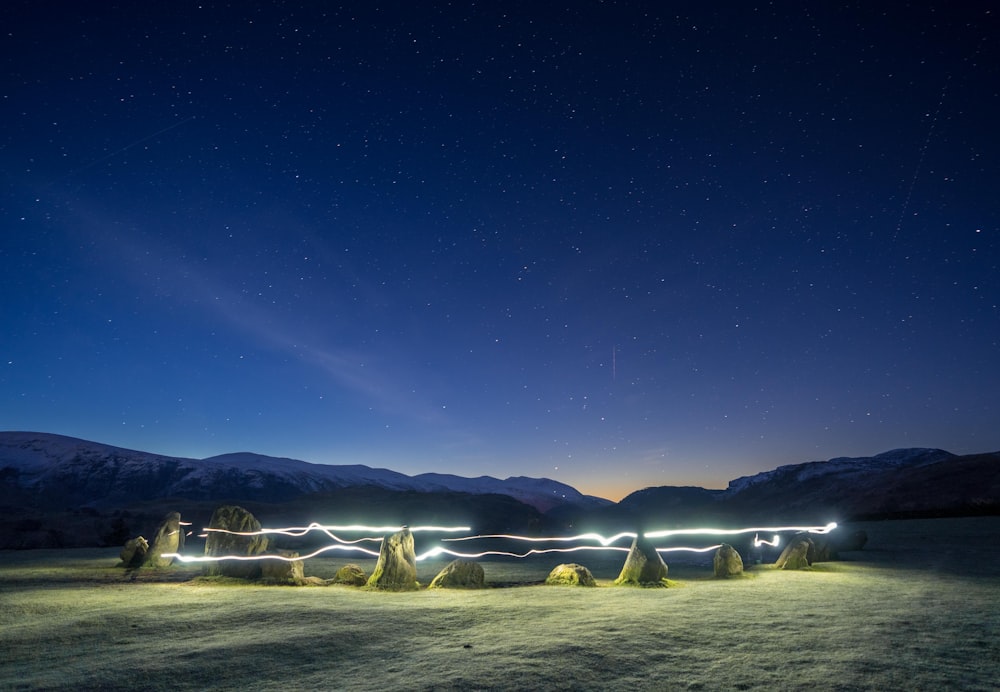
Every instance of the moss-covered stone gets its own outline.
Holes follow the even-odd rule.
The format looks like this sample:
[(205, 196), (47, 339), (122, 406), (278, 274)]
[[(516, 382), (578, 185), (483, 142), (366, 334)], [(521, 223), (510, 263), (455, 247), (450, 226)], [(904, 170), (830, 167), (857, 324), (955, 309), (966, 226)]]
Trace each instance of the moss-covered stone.
[(368, 577), (360, 566), (353, 564), (349, 564), (338, 569), (331, 583), (348, 585), (353, 586), (363, 586), (367, 583)]
[(483, 568), (478, 563), (465, 560), (455, 560), (450, 563), (435, 576), (428, 588), (432, 589), (439, 588), (459, 588), (476, 589), (485, 587), (485, 577)]
[(414, 590), (420, 587), (416, 577), (416, 561), (413, 538), (409, 529), (404, 527), (401, 531), (383, 539), (377, 564), (366, 584), (368, 588), (383, 590), (402, 591)]
[(595, 580), (589, 569), (584, 566), (573, 563), (557, 565), (549, 574), (545, 581), (545, 585), (559, 585), (593, 587), (597, 585)]

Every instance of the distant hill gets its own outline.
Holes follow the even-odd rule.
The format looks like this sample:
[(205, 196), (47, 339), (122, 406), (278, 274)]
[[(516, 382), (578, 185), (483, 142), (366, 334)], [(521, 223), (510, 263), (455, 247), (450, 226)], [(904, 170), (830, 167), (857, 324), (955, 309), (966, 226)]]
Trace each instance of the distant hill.
[(744, 520), (833, 521), (867, 518), (889, 518), (1000, 514), (1000, 452), (960, 456), (938, 449), (913, 448), (892, 450), (872, 457), (842, 458), (782, 466), (773, 470), (733, 480), (725, 491), (708, 491), (698, 488), (648, 488), (624, 497), (617, 507), (642, 517), (655, 517), (661, 521), (682, 512)]
[(130, 535), (148, 531), (167, 510), (176, 510), (190, 518), (205, 522), (219, 503), (241, 504), (270, 522), (302, 523), (371, 521), (402, 523), (430, 522), (461, 523), (484, 533), (638, 528), (722, 523), (738, 525), (778, 521), (820, 523), (866, 518), (1000, 514), (1000, 452), (960, 456), (938, 449), (898, 449), (871, 457), (841, 458), (790, 465), (731, 481), (727, 490), (664, 486), (641, 489), (616, 503), (583, 494), (568, 485), (544, 478), (473, 478), (431, 473), (414, 476), (361, 465), (326, 465), (246, 453), (228, 454), (199, 460), (158, 455), (45, 433), (0, 432), (0, 548), (118, 545)]
[(365, 485), (394, 491), (453, 492), (508, 495), (543, 512), (563, 503), (594, 507), (611, 503), (603, 499), (585, 495), (568, 485), (545, 478), (512, 477), (503, 480), (486, 476), (471, 478), (432, 473), (410, 476), (390, 470), (359, 465), (328, 465), (247, 453), (226, 454), (199, 460), (151, 454), (53, 434), (22, 432), (0, 432), (0, 482), (10, 496), (31, 498), (35, 504), (59, 503), (100, 508), (170, 497), (198, 500), (225, 497), (237, 500), (284, 502), (307, 494)]

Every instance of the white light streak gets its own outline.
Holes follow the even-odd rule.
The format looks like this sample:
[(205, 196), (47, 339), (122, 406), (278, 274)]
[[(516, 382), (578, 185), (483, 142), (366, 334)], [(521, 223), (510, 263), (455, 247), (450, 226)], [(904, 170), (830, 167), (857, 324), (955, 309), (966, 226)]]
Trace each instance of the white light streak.
[(738, 529), (721, 529), (707, 528), (664, 530), (644, 533), (644, 537), (651, 539), (667, 537), (678, 535), (736, 535), (744, 533), (776, 533), (793, 531), (798, 532), (806, 532), (820, 534), (826, 534), (838, 527), (834, 521), (824, 526), (795, 526), (773, 527), (758, 527)]
[(446, 538), (441, 540), (451, 542), (484, 539), (499, 539), (516, 540), (530, 542), (576, 542), (586, 540), (598, 541), (603, 546), (608, 546), (623, 538), (633, 539), (638, 535), (634, 533), (622, 532), (609, 537), (594, 533), (587, 533), (564, 537), (557, 536), (549, 537), (533, 537), (503, 534), (494, 534), (470, 536), (458, 538)]
[[(303, 527), (291, 527), (276, 529), (263, 528), (253, 532), (236, 532), (220, 529), (203, 529), (208, 532), (245, 536), (273, 534), (301, 537), (313, 531), (321, 531), (336, 543), (318, 549), (311, 553), (295, 557), (267, 554), (250, 556), (240, 555), (212, 556), (184, 556), (175, 552), (163, 556), (187, 563), (213, 562), (223, 560), (253, 561), (270, 559), (287, 561), (304, 560), (332, 551), (356, 551), (375, 557), (379, 557), (379, 552), (360, 547), (357, 543), (383, 541), (381, 536), (344, 540), (332, 532), (367, 531), (384, 534), (395, 533), (407, 528), (412, 532), (455, 532), (468, 531), (470, 527), (415, 526), (322, 525), (316, 522)], [(621, 532), (610, 536), (593, 533), (586, 533), (569, 536), (552, 536), (544, 537), (503, 534), (489, 534), (440, 539), (444, 542), (457, 542), (492, 539), (536, 543), (575, 543), (592, 540), (600, 545), (580, 545), (562, 548), (532, 548), (523, 552), (488, 550), (477, 552), (462, 552), (436, 546), (416, 556), (417, 562), (443, 555), (467, 559), (495, 556), (522, 558), (543, 554), (601, 550), (628, 552), (629, 548), (612, 545), (625, 538), (635, 539), (639, 534), (628, 532)], [(838, 526), (832, 522), (823, 526), (758, 527), (735, 529), (698, 528), (692, 529), (675, 529), (647, 532), (642, 535), (646, 539), (671, 538), (677, 536), (728, 536), (754, 532), (754, 547), (765, 545), (776, 547), (780, 544), (780, 532), (806, 532), (826, 535)], [(719, 549), (721, 543), (708, 546), (671, 546), (654, 548), (658, 553), (681, 552), (704, 553)], [(770, 541), (759, 538), (759, 533), (770, 533), (774, 536)]]
[(778, 547), (780, 543), (780, 536), (775, 533), (771, 541), (760, 539), (758, 535), (755, 535), (754, 540), (754, 547), (759, 547), (765, 545), (772, 547)]

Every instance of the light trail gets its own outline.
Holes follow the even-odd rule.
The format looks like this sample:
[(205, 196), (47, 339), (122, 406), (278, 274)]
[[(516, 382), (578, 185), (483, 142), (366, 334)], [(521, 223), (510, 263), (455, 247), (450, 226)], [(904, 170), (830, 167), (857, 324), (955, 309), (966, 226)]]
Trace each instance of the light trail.
[(264, 554), (249, 556), (234, 555), (216, 556), (187, 556), (177, 553), (165, 553), (161, 557), (176, 559), (186, 563), (195, 563), (212, 562), (224, 560), (252, 561), (265, 560), (277, 560), (289, 562), (298, 561), (316, 557), (326, 552), (340, 550), (351, 550), (361, 552), (373, 557), (379, 557), (379, 552), (352, 545), (334, 544), (320, 548), (309, 554), (291, 557), (274, 554)]
[(754, 547), (759, 547), (765, 545), (772, 547), (778, 547), (780, 542), (780, 536), (775, 533), (771, 541), (760, 539), (758, 535), (755, 535), (753, 543)]
[(564, 537), (533, 537), (504, 534), (493, 534), (470, 536), (455, 538), (445, 538), (441, 540), (451, 542), (485, 539), (496, 539), (517, 540), (529, 542), (573, 542), (585, 540), (593, 540), (599, 542), (603, 546), (609, 546), (622, 538), (635, 538), (637, 533), (622, 532), (609, 537), (594, 533), (587, 533)]
[[(322, 531), (328, 534), (334, 531), (341, 531), (345, 532), (362, 531), (382, 534), (398, 532), (408, 528), (411, 533), (426, 532), (448, 532), (452, 533), (472, 530), (466, 526), (453, 527), (433, 526), (417, 526), (409, 527), (404, 525), (394, 526), (371, 526), (354, 524), (350, 525), (323, 525), (315, 522), (303, 527), (293, 527), (269, 529), (263, 528), (257, 531), (245, 532), (232, 531), (218, 528), (204, 528), (203, 531), (243, 536), (253, 536), (269, 534), (281, 534), (293, 537), (300, 537), (312, 531)], [(381, 540), (381, 536), (373, 539), (356, 539), (359, 540)]]
[(773, 527), (758, 527), (738, 529), (721, 529), (705, 528), (687, 529), (665, 530), (645, 533), (644, 537), (652, 539), (681, 535), (736, 535), (744, 533), (770, 533), (774, 534), (791, 531), (821, 534), (826, 534), (834, 530), (838, 526), (834, 521), (823, 526), (795, 526)]
[(601, 546), (578, 546), (570, 548), (531, 549), (523, 553), (489, 550), (476, 553), (466, 553), (454, 551), (441, 547), (436, 547), (429, 550), (416, 557), (417, 562), (443, 554), (460, 558), (473, 559), (488, 556), (503, 556), (517, 558), (524, 558), (534, 555), (553, 553), (567, 553), (591, 550), (611, 550), (623, 552), (628, 552), (629, 548)]
[[(220, 529), (205, 529), (205, 531), (243, 536), (278, 534), (294, 537), (301, 537), (313, 531), (323, 532), (337, 543), (297, 557), (287, 557), (275, 554), (210, 556), (184, 556), (178, 553), (163, 554), (167, 557), (193, 563), (232, 560), (248, 561), (269, 559), (286, 561), (305, 560), (332, 551), (356, 551), (378, 558), (379, 552), (360, 547), (357, 543), (383, 541), (382, 537), (364, 537), (352, 540), (345, 540), (335, 535), (333, 531), (367, 531), (383, 533), (395, 533), (407, 528), (412, 532), (452, 532), (469, 531), (468, 527), (416, 526), (325, 525), (312, 523), (304, 527), (291, 527), (276, 529), (263, 528), (253, 532), (237, 532)], [(494, 539), (534, 543), (595, 541), (600, 545), (581, 545), (563, 548), (533, 548), (523, 552), (492, 550), (476, 552), (462, 552), (436, 546), (416, 556), (417, 561), (444, 555), (467, 559), (494, 556), (525, 558), (535, 555), (601, 550), (628, 552), (630, 548), (611, 545), (625, 538), (635, 539), (639, 534), (624, 531), (607, 537), (593, 532), (567, 536), (536, 537), (507, 534), (489, 534), (440, 539), (444, 542), (457, 542)], [(793, 531), (827, 535), (838, 526), (832, 522), (822, 526), (757, 527), (737, 529), (723, 529), (705, 528), (664, 530), (643, 533), (645, 539), (667, 538), (678, 536), (730, 536), (754, 532), (753, 547), (765, 545), (776, 547), (781, 543), (779, 533)], [(704, 553), (719, 549), (722, 543), (705, 547), (685, 546), (655, 547), (656, 553), (683, 552)], [(772, 533), (772, 541), (759, 538), (759, 533)]]

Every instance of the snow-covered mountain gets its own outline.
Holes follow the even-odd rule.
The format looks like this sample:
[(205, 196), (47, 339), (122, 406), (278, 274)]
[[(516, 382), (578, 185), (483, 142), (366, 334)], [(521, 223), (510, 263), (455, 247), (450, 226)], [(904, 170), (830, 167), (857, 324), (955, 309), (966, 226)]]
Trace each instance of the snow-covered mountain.
[(160, 498), (219, 499), (283, 502), (305, 494), (358, 486), (372, 486), (389, 490), (427, 492), (454, 492), (508, 495), (543, 512), (565, 503), (594, 507), (610, 504), (608, 500), (584, 495), (568, 485), (544, 478), (511, 477), (503, 480), (491, 477), (467, 478), (444, 474), (423, 474), (413, 477), (391, 470), (358, 465), (328, 465), (248, 453), (227, 454), (199, 460), (141, 452), (53, 434), (26, 432), (0, 432), (0, 487), (9, 498), (31, 494), (81, 505), (108, 506)]
[(728, 484), (727, 493), (731, 495), (742, 492), (756, 485), (777, 483), (800, 483), (825, 476), (843, 478), (906, 468), (913, 468), (939, 462), (956, 456), (942, 449), (916, 448), (905, 448), (888, 451), (872, 457), (839, 457), (824, 461), (816, 461), (780, 466), (772, 470), (735, 479)]

